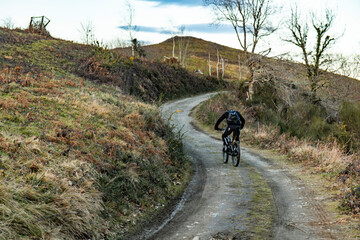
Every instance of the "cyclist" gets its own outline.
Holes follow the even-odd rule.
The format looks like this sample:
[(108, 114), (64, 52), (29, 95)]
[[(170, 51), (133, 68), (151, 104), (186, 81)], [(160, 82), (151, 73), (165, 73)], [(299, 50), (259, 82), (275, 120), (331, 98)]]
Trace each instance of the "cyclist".
[(245, 123), (245, 120), (239, 112), (234, 110), (229, 110), (224, 113), (217, 121), (215, 125), (215, 130), (223, 130), (225, 129), (220, 129), (218, 126), (225, 118), (227, 122), (227, 126), (222, 136), (223, 141), (226, 146), (228, 146), (227, 137), (229, 135), (234, 131), (235, 131), (235, 139), (239, 147), (239, 140), (240, 130), (244, 127)]

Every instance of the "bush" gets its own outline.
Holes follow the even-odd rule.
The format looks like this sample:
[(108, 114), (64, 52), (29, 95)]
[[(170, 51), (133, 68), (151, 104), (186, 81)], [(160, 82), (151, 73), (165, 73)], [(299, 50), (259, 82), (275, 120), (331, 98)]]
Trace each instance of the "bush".
[(308, 104), (305, 102), (298, 102), (297, 104), (289, 109), (286, 114), (282, 121), (284, 123), (285, 129), (282, 129), (282, 132), (287, 132), (294, 136), (301, 138), (304, 137), (310, 138), (314, 140), (323, 139), (327, 138), (331, 133), (333, 128), (331, 124), (328, 124), (323, 116), (325, 115), (324, 110), (320, 107), (312, 104)]
[(346, 141), (348, 149), (349, 150), (358, 150), (360, 146), (360, 103), (356, 104), (347, 102), (344, 102), (341, 107), (340, 112), (340, 118), (342, 122), (343, 130), (342, 132), (347, 136), (347, 141)]
[[(330, 136), (334, 135), (338, 128), (336, 124), (331, 124), (326, 121), (327, 113), (324, 107), (320, 105), (311, 104), (303, 97), (299, 95), (291, 96), (291, 101), (283, 99), (281, 91), (271, 82), (265, 82), (255, 84), (255, 93), (253, 98), (248, 105), (254, 112), (255, 120), (267, 125), (276, 125), (280, 127), (280, 133), (288, 133), (292, 136), (295, 136), (299, 138), (308, 138), (314, 140), (319, 140), (328, 138)], [(295, 102), (295, 104), (291, 106), (290, 102)]]
[(256, 82), (254, 86), (254, 95), (250, 105), (254, 105), (259, 104), (266, 106), (266, 108), (271, 108), (269, 109), (276, 110), (278, 106), (279, 104), (280, 106), (281, 100), (279, 98), (277, 90), (275, 87), (273, 82)]
[(75, 72), (81, 76), (105, 83), (111, 83), (121, 88), (125, 93), (130, 94), (148, 102), (157, 102), (161, 100), (169, 100), (200, 93), (212, 91), (224, 88), (226, 82), (213, 78), (208, 78), (192, 74), (182, 67), (165, 64), (158, 61), (148, 61), (141, 59), (136, 59), (124, 57), (105, 49), (94, 46), (90, 56), (84, 57), (80, 66)]
[(357, 185), (349, 190), (347, 194), (345, 196), (342, 202), (341, 207), (347, 212), (351, 212), (355, 214), (359, 214), (360, 212), (360, 185)]

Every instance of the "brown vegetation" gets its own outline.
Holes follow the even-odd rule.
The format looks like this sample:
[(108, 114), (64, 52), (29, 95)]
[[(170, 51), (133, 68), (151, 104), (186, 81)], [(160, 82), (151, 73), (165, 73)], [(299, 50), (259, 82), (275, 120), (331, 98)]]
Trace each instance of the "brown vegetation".
[[(316, 135), (304, 135), (300, 137), (290, 133), (281, 128), (283, 123), (274, 124), (274, 116), (266, 115), (268, 110), (264, 109), (261, 105), (243, 105), (238, 99), (238, 94), (231, 93), (221, 94), (216, 97), (205, 102), (199, 106), (195, 113), (201, 123), (212, 128), (218, 117), (225, 111), (229, 109), (239, 109), (246, 116), (247, 124), (241, 134), (241, 138), (245, 143), (268, 149), (274, 149), (282, 154), (286, 154), (289, 160), (293, 162), (301, 163), (308, 168), (312, 169), (313, 173), (322, 174), (329, 178), (332, 182), (332, 188), (338, 190), (337, 198), (339, 202), (339, 207), (346, 212), (359, 216), (360, 202), (359, 194), (360, 170), (360, 159), (357, 147), (349, 151), (348, 142), (344, 141), (331, 134), (326, 136), (322, 128), (312, 127), (320, 122), (312, 122), (308, 126), (306, 122), (299, 120), (303, 125), (295, 125), (298, 129), (302, 129), (305, 131), (310, 128), (310, 133)], [(341, 137), (350, 136), (345, 123), (336, 130), (342, 132)], [(354, 139), (357, 144), (360, 139)], [(267, 122), (262, 118), (268, 118)], [(303, 106), (305, 111), (307, 107)], [(349, 126), (353, 126), (348, 122)], [(348, 137), (346, 141), (350, 141)], [(302, 134), (307, 134), (303, 131)]]
[[(190, 166), (183, 153), (181, 142), (171, 131), (170, 127), (162, 119), (156, 107), (136, 100), (140, 97), (150, 101), (160, 100), (161, 92), (167, 93), (166, 98), (179, 97), (183, 87), (197, 86), (190, 93), (217, 88), (221, 82), (193, 76), (182, 69), (156, 63), (143, 62), (116, 55), (97, 46), (85, 46), (34, 34), (29, 34), (21, 30), (0, 29), (0, 204), (4, 210), (0, 218), (0, 239), (32, 238), (37, 239), (93, 239), (120, 237), (128, 233), (181, 192), (190, 172)], [(135, 96), (123, 94), (136, 87), (143, 90), (134, 92)], [(117, 86), (107, 84), (99, 85), (98, 82), (113, 83)], [(95, 81), (86, 81), (91, 78)]]

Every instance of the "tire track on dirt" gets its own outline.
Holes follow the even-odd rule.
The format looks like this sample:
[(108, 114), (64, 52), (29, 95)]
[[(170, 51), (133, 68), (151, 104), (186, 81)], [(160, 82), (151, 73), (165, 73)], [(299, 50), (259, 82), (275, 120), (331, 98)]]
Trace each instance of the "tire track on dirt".
[[(198, 131), (190, 124), (191, 119), (188, 115), (192, 108), (201, 102), (209, 98), (210, 94), (200, 96), (172, 102), (163, 106), (162, 111), (165, 119), (179, 109), (183, 111), (173, 115), (173, 120), (184, 133), (184, 139), (185, 149), (192, 158), (195, 165), (204, 166), (204, 171), (196, 176), (204, 180), (199, 182), (202, 186), (197, 185), (196, 181), (190, 185), (184, 195), (186, 199), (176, 213), (170, 215), (166, 223), (161, 225), (161, 229), (157, 229), (155, 233), (150, 234), (145, 238), (158, 239), (209, 239), (213, 236), (221, 236), (217, 233), (229, 233), (225, 237), (233, 236), (239, 233), (244, 233), (248, 230), (245, 219), (249, 212), (252, 195), (251, 185), (246, 177), (247, 173), (245, 167), (236, 168), (225, 165), (220, 161), (221, 141), (214, 139), (203, 133)], [(241, 160), (253, 167), (267, 180), (273, 195), (277, 210), (277, 219), (273, 231), (273, 239), (336, 239), (329, 228), (329, 217), (315, 197), (314, 193), (306, 187), (302, 181), (294, 177), (289, 170), (276, 165), (272, 160), (261, 156), (252, 150), (242, 147), (242, 155)], [(237, 185), (233, 186), (235, 181)]]

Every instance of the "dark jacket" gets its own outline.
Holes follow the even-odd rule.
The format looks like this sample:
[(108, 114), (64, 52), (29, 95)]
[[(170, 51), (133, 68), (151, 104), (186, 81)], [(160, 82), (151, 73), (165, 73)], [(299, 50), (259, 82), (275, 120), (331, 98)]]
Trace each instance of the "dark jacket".
[[(237, 111), (235, 111), (237, 115), (238, 113), (239, 119), (239, 121), (233, 122), (227, 121), (228, 126), (240, 126), (240, 130), (241, 129), (243, 128), (245, 124), (245, 120), (241, 114)], [(221, 130), (218, 127), (221, 122), (225, 119), (228, 119), (229, 113), (229, 111), (227, 111), (218, 119), (215, 125), (215, 130)]]

